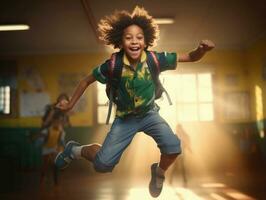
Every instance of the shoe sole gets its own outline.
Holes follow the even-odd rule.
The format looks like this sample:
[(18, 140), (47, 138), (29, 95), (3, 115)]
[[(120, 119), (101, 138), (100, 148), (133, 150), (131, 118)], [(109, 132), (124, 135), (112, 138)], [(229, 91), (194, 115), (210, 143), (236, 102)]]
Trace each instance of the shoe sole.
[(158, 198), (156, 197), (160, 196), (161, 192), (162, 192), (162, 188), (160, 189), (159, 194), (155, 192), (156, 194), (153, 193), (151, 189), (153, 184), (151, 183), (155, 182), (152, 180), (156, 179), (156, 171), (155, 173), (157, 162), (156, 164), (152, 164), (150, 168), (151, 170), (151, 179), (149, 185), (149, 191), (150, 195), (154, 198)]

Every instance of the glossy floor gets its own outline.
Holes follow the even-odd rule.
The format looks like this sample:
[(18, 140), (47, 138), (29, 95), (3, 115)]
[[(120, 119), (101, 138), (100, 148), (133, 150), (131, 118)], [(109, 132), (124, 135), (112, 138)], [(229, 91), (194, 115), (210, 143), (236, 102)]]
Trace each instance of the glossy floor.
[[(149, 194), (148, 190), (149, 176), (149, 169), (148, 165), (146, 175), (136, 173), (134, 174), (120, 173), (118, 169), (111, 174), (103, 174), (95, 173), (91, 167), (84, 161), (79, 161), (74, 163), (67, 169), (61, 173), (58, 185), (54, 185), (52, 179), (51, 172), (47, 177), (43, 185), (39, 185), (39, 173), (36, 171), (23, 172), (21, 178), (17, 187), (11, 188), (1, 192), (0, 197), (1, 200), (22, 200), (31, 199), (68, 200), (72, 199), (83, 200), (149, 200), (153, 199)], [(263, 189), (265, 184), (265, 176), (260, 173), (255, 176), (254, 174), (226, 174), (191, 177), (189, 176), (185, 177), (180, 174), (168, 173), (166, 182), (163, 191), (158, 200), (246, 200), (253, 200), (264, 199), (266, 194)]]

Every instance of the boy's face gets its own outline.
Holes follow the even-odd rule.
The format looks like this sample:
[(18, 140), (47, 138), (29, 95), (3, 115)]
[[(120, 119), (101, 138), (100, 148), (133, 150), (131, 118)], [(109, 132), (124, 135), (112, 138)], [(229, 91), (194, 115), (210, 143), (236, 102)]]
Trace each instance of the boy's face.
[(129, 61), (136, 62), (140, 60), (142, 52), (146, 46), (145, 41), (143, 30), (138, 26), (136, 25), (129, 25), (124, 31), (122, 39), (122, 47), (124, 50), (129, 60)]

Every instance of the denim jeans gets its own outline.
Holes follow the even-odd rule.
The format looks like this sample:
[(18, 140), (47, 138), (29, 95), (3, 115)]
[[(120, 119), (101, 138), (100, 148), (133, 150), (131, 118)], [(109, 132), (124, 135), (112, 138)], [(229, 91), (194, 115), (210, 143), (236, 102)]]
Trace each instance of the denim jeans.
[(139, 116), (131, 115), (125, 118), (115, 118), (115, 119), (111, 127), (110, 131), (107, 135), (101, 148), (96, 155), (94, 162), (94, 167), (96, 171), (101, 172), (111, 172), (116, 164), (118, 163), (124, 151), (131, 142), (133, 138), (137, 132), (143, 132), (148, 135), (152, 137), (155, 141), (162, 154), (181, 154), (180, 139), (175, 135), (165, 120), (158, 114), (158, 109), (154, 108), (146, 113), (144, 116)]

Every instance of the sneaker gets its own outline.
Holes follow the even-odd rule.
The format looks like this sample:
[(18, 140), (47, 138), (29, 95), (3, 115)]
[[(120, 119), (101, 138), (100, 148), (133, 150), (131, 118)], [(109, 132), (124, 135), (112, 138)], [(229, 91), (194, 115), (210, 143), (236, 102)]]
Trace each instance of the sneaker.
[(58, 153), (54, 161), (56, 167), (60, 169), (63, 169), (67, 167), (74, 158), (72, 154), (72, 148), (75, 146), (80, 146), (82, 145), (74, 141), (69, 141), (66, 145), (64, 150), (65, 151)]
[(152, 197), (154, 197), (154, 198), (159, 196), (161, 192), (163, 187), (163, 183), (165, 179), (165, 177), (157, 174), (156, 171), (156, 169), (158, 165), (158, 163), (155, 163), (151, 165), (151, 180), (149, 184), (149, 191)]

